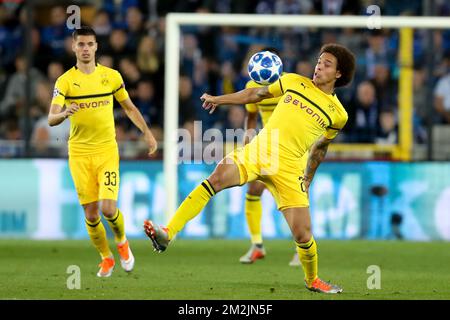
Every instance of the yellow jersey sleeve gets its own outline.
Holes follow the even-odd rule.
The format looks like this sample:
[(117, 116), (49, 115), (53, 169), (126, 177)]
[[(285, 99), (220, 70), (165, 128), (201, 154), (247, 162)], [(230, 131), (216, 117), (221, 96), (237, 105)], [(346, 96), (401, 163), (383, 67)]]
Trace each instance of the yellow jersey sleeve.
[(269, 92), (271, 93), (273, 97), (278, 97), (283, 95), (284, 93), (284, 91), (282, 83), (283, 79), (286, 76), (282, 76), (279, 80), (269, 85), (268, 88)]
[[(256, 104), (252, 103), (249, 103), (245, 105), (247, 112), (252, 113), (256, 113), (258, 110), (258, 108)], [(253, 88), (257, 87), (253, 81), (251, 80), (246, 83), (245, 88)]]
[(114, 71), (115, 75), (113, 85), (113, 94), (115, 98), (118, 102), (121, 102), (129, 98), (129, 95), (125, 88), (125, 85), (123, 79), (121, 75), (118, 71)]
[(326, 132), (325, 130), (324, 136), (328, 139), (334, 139), (343, 128), (345, 125), (348, 119), (348, 117), (346, 113), (344, 115), (340, 116), (336, 122), (331, 126), (327, 127)]
[(274, 97), (278, 97), (284, 95), (286, 91), (285, 91), (288, 85), (292, 82), (296, 80), (299, 76), (295, 74), (291, 73), (283, 73), (279, 80), (273, 83), (268, 86), (269, 91), (273, 96)]
[(69, 87), (69, 86), (68, 82), (66, 78), (62, 76), (60, 76), (57, 80), (54, 87), (53, 96), (51, 103), (52, 104), (59, 105), (62, 107), (64, 106), (66, 97)]

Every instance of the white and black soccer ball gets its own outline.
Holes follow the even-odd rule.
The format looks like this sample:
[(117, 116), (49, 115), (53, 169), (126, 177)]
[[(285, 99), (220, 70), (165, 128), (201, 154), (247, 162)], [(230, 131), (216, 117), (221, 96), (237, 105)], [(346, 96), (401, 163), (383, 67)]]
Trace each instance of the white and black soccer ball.
[(264, 85), (268, 85), (278, 80), (282, 73), (283, 69), (283, 65), (281, 59), (275, 54), (269, 51), (262, 51), (256, 53), (249, 59), (248, 66), (248, 71), (250, 78), (259, 84)]

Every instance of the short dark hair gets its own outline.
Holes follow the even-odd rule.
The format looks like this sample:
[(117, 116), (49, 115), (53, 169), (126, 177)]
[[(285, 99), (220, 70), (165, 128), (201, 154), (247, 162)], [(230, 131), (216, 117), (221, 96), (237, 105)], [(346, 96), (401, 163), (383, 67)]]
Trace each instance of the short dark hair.
[(76, 40), (77, 37), (81, 35), (85, 36), (87, 35), (91, 35), (95, 37), (96, 40), (96, 32), (91, 27), (87, 26), (82, 26), (79, 28), (74, 30), (72, 34), (73, 39)]
[(335, 43), (329, 43), (331, 44), (326, 44), (322, 46), (319, 56), (326, 52), (331, 54), (336, 57), (337, 61), (337, 67), (336, 69), (340, 71), (341, 77), (337, 79), (335, 83), (335, 87), (340, 87), (344, 86), (348, 84), (352, 81), (355, 71), (355, 56), (350, 50), (343, 46)]

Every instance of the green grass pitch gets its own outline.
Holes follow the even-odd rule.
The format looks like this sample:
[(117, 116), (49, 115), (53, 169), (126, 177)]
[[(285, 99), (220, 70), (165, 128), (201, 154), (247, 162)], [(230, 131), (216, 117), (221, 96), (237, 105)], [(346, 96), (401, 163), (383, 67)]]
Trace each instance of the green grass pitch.
[[(325, 280), (329, 280), (344, 287), (344, 293), (337, 295), (323, 295), (307, 291), (303, 284), (303, 273), (301, 269), (287, 266), (294, 251), (292, 240), (266, 240), (267, 257), (251, 265), (240, 265), (238, 259), (248, 248), (249, 242), (245, 240), (192, 240), (178, 239), (162, 254), (154, 253), (149, 240), (130, 240), (136, 259), (135, 271), (127, 275), (121, 268), (116, 253), (116, 268), (111, 278), (101, 279), (96, 277), (99, 256), (88, 240), (58, 241), (40, 241), (4, 239), (0, 242), (0, 299), (156, 299), (160, 300), (223, 299), (315, 300), (320, 299), (450, 299), (450, 243), (438, 242), (362, 241), (358, 240), (344, 241), (318, 240), (319, 260), (319, 275)], [(381, 289), (368, 289), (367, 282), (371, 274), (367, 273), (367, 268), (372, 265), (379, 265), (381, 273)], [(80, 289), (67, 289), (68, 276), (67, 269), (71, 264), (80, 267)]]

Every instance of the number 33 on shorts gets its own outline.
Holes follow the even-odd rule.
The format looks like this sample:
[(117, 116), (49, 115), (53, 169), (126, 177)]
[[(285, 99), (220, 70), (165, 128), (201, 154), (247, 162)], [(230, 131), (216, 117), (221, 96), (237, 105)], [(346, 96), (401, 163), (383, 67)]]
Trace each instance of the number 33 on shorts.
[(109, 199), (116, 200), (118, 195), (119, 185), (119, 175), (117, 171), (104, 171), (101, 177), (102, 180), (99, 187), (100, 187), (100, 198), (103, 199)]

